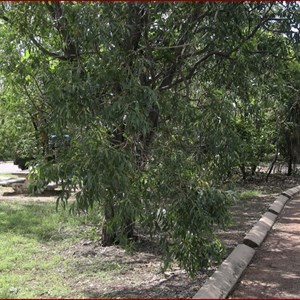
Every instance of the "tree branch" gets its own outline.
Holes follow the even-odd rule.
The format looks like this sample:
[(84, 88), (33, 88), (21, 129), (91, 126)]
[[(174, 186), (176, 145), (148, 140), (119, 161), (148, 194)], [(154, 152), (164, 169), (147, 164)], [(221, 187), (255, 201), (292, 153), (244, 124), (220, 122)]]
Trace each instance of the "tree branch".
[[(254, 37), (257, 32), (257, 31), (271, 18), (267, 16), (272, 8), (273, 4), (272, 3), (266, 13), (262, 16), (260, 21), (246, 37), (235, 47), (226, 53), (223, 52), (218, 50), (214, 50), (209, 52), (197, 60), (195, 64), (191, 67), (186, 76), (178, 79), (173, 82), (168, 83), (167, 85), (164, 79), (161, 84), (159, 89), (161, 90), (165, 90), (175, 86), (176, 85), (180, 83), (185, 82), (190, 79), (195, 75), (196, 71), (200, 64), (204, 62), (208, 59), (214, 55), (222, 57), (228, 59), (233, 59), (229, 56), (233, 53), (239, 50), (247, 41), (253, 37)], [(196, 55), (194, 54), (196, 53), (191, 53), (189, 57)], [(198, 51), (203, 53), (203, 50)], [(208, 45), (204, 48), (204, 49), (208, 47)]]
[(63, 55), (56, 53), (51, 52), (45, 48), (39, 43), (36, 40), (32, 34), (29, 37), (30, 39), (37, 48), (44, 54), (57, 59), (63, 60), (67, 60), (68, 58)]

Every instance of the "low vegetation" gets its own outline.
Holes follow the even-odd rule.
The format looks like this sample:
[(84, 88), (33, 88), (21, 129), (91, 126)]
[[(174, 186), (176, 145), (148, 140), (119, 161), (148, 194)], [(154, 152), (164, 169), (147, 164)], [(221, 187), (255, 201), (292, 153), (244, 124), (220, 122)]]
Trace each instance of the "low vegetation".
[[(100, 243), (99, 226), (101, 219), (96, 208), (88, 213), (73, 215), (67, 210), (60, 209), (56, 211), (54, 197), (43, 202), (38, 202), (35, 197), (31, 197), (27, 195), (27, 199), (18, 199), (18, 195), (2, 196), (0, 203), (0, 269), (0, 298), (67, 298), (74, 297), (79, 298), (108, 297), (179, 297), (183, 298), (193, 296), (217, 265), (214, 261), (212, 269), (200, 269), (192, 280), (187, 273), (176, 264), (162, 273), (161, 266), (161, 250), (158, 244), (153, 243), (141, 231), (137, 240), (124, 249), (118, 246), (102, 247)], [(225, 248), (224, 257), (241, 241), (244, 235), (259, 218), (281, 189), (296, 185), (299, 181), (282, 176), (277, 178), (272, 176), (269, 184), (264, 183), (260, 180), (234, 186), (238, 201), (230, 208), (232, 219), (231, 225), (224, 231), (220, 231), (218, 235)]]
[[(54, 203), (17, 202), (17, 201), (0, 201), (0, 225), (1, 229), (0, 264), (0, 298), (13, 298), (18, 297), (22, 298), (39, 297), (66, 297), (70, 295), (72, 291), (72, 281), (77, 275), (75, 271), (69, 272), (72, 265), (72, 258), (63, 256), (63, 251), (89, 235), (90, 225), (93, 219), (89, 214), (89, 222), (87, 225), (87, 216), (70, 216), (68, 212), (63, 210), (56, 212)], [(79, 294), (76, 296), (84, 296)]]

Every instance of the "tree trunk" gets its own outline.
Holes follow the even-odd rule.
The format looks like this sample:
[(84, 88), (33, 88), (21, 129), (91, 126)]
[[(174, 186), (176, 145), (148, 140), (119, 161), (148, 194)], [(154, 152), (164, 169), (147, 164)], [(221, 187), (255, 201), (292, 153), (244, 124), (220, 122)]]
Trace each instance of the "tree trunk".
[(285, 134), (286, 142), (287, 151), (288, 159), (288, 169), (287, 176), (291, 176), (292, 175), (293, 167), (293, 161), (294, 163), (293, 154), (293, 142), (292, 131), (290, 130), (286, 130)]
[(112, 221), (115, 215), (113, 202), (108, 202), (110, 203), (105, 203), (104, 212), (104, 219), (105, 217), (104, 223), (102, 229), (102, 245), (105, 246), (110, 246), (116, 243), (116, 232), (112, 226)]
[(256, 171), (257, 165), (254, 165), (254, 163), (251, 167), (251, 175), (254, 176)]
[(243, 180), (247, 180), (246, 179), (247, 174), (246, 176), (246, 170), (245, 165), (240, 165), (239, 167), (241, 171)]
[(132, 240), (134, 237), (134, 233), (135, 223), (133, 219), (129, 217), (128, 216), (124, 223), (125, 227), (124, 234), (127, 239), (128, 240)]
[(293, 167), (293, 158), (290, 156), (288, 163), (288, 169), (287, 176), (291, 176), (292, 175)]
[(277, 160), (278, 158), (278, 147), (277, 145), (276, 152), (276, 153), (272, 162), (268, 170), (266, 178), (266, 182), (268, 182), (269, 177)]
[[(105, 204), (104, 213), (105, 220), (102, 229), (102, 246), (110, 246), (116, 244), (122, 244), (126, 243), (134, 238), (134, 232), (135, 224), (134, 219), (130, 216), (120, 217), (123, 215), (117, 215), (114, 205), (113, 201)], [(114, 220), (115, 217), (119, 220)]]
[(110, 231), (104, 224), (103, 229), (102, 227), (101, 243), (103, 247), (110, 246), (116, 244), (116, 238), (115, 234)]

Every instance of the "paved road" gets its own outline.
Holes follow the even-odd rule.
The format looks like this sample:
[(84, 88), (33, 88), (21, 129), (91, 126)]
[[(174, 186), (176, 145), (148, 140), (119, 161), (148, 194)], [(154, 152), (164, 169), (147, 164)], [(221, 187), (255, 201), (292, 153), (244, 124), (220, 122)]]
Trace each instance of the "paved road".
[(300, 298), (300, 195), (299, 195), (288, 201), (285, 207), (274, 226), (261, 247), (257, 251), (252, 263), (250, 264), (230, 298)]
[(26, 170), (22, 171), (22, 170), (17, 167), (19, 166), (14, 165), (12, 161), (10, 161), (2, 162), (4, 161), (0, 162), (0, 174), (11, 174), (15, 173), (26, 174), (28, 173), (28, 170)]

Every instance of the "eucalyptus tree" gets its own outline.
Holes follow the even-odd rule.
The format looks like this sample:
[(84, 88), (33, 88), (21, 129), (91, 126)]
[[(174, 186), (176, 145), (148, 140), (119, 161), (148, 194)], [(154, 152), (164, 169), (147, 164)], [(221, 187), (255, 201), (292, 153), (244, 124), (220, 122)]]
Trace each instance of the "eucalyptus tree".
[[(233, 81), (228, 80), (234, 72), (242, 73), (242, 69), (234, 69), (241, 57), (247, 59), (246, 54), (253, 40), (264, 32), (283, 22), (279, 16), (284, 15), (293, 18), (294, 3), (151, 3), (143, 2), (113, 3), (46, 2), (42, 3), (2, 3), (1, 17), (2, 21), (1, 59), (7, 85), (13, 85), (27, 100), (33, 115), (38, 115), (43, 134), (54, 132), (59, 135), (70, 133), (72, 140), (70, 148), (62, 155), (58, 156), (55, 164), (39, 163), (39, 180), (63, 180), (63, 193), (59, 200), (65, 205), (72, 189), (77, 189), (74, 209), (83, 210), (99, 203), (104, 218), (102, 240), (104, 245), (126, 241), (134, 237), (134, 226), (136, 222), (159, 240), (166, 262), (176, 260), (192, 274), (222, 254), (221, 246), (214, 233), (217, 226), (224, 226), (228, 221), (227, 210), (232, 201), (231, 193), (218, 190), (219, 185), (227, 175), (224, 171), (233, 164), (236, 146), (236, 127), (232, 125), (236, 109), (233, 99), (238, 96)], [(240, 96), (240, 102), (246, 101)]]
[(280, 153), (280, 158), (286, 162), (288, 167), (287, 174), (289, 176), (296, 171), (296, 164), (299, 164), (300, 160), (300, 154), (299, 150), (300, 142), (300, 127), (299, 110), (300, 106), (299, 91), (300, 66), (298, 57), (294, 59), (285, 62), (278, 75), (276, 83), (277, 83), (276, 88), (277, 93), (280, 99), (277, 110), (280, 118), (280, 122), (278, 127), (277, 152)]
[(12, 92), (9, 88), (5, 90), (2, 86), (1, 90), (0, 105), (0, 120), (1, 124), (0, 129), (0, 160), (12, 160), (16, 158), (20, 153), (20, 152), (25, 153), (32, 152), (35, 146), (34, 142), (35, 138), (33, 130), (31, 130), (31, 121), (24, 117), (24, 113), (20, 109), (20, 102), (23, 103), (24, 99), (19, 99), (20, 101), (18, 104), (14, 100), (14, 96)]
[[(282, 132), (282, 126), (286, 126), (288, 117), (283, 111), (289, 97), (294, 104), (297, 99), (292, 93), (287, 92), (292, 86), (290, 78), (294, 78), (294, 82), (298, 82), (296, 72), (289, 75), (290, 66), (295, 65), (298, 59), (298, 54), (297, 50), (299, 34), (299, 7), (294, 4), (288, 14), (281, 6), (277, 7), (277, 14), (268, 25), (260, 29), (254, 37), (245, 42), (233, 58), (228, 60), (219, 59), (218, 66), (212, 73), (214, 83), (213, 88), (218, 94), (224, 106), (227, 100), (229, 106), (224, 108), (227, 113), (227, 123), (225, 128), (227, 139), (220, 157), (230, 176), (232, 170), (239, 166), (245, 180), (247, 167), (251, 167), (252, 174), (259, 163), (266, 160), (278, 147), (278, 142), (287, 135)], [(214, 126), (209, 126), (213, 130), (208, 134), (213, 139), (220, 138), (214, 134)], [(281, 148), (290, 148), (285, 142)], [(208, 144), (215, 145), (211, 140)]]

